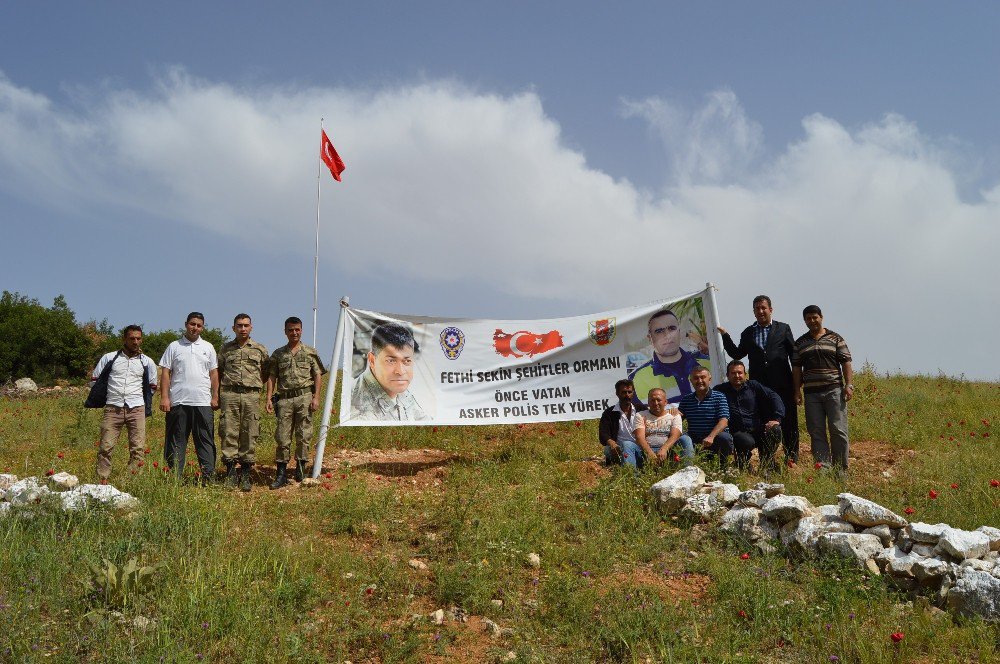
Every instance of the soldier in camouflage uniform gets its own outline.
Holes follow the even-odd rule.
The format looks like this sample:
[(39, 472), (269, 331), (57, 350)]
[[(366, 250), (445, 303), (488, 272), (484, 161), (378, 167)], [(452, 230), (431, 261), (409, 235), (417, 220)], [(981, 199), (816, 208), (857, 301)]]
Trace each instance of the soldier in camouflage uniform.
[(302, 323), (298, 317), (290, 317), (285, 322), (284, 330), (289, 343), (273, 352), (269, 364), (265, 407), (269, 413), (275, 412), (277, 421), (275, 436), (277, 475), (270, 488), (277, 489), (286, 485), (288, 481), (286, 473), (292, 436), (296, 439), (295, 457), (296, 461), (295, 479), (300, 482), (305, 478), (312, 433), (312, 413), (318, 410), (322, 383), (322, 376), (326, 371), (315, 349), (301, 343)]
[[(221, 387), (220, 398), (221, 417), (219, 427), (223, 460), (227, 473), (226, 484), (234, 488), (238, 483), (244, 492), (251, 491), (251, 471), (255, 461), (255, 449), (260, 429), (260, 393), (268, 374), (269, 351), (265, 346), (251, 339), (252, 323), (250, 316), (241, 312), (234, 319), (233, 329), (236, 339), (225, 344), (220, 351), (218, 361)], [(238, 462), (240, 466), (238, 475), (234, 470)]]

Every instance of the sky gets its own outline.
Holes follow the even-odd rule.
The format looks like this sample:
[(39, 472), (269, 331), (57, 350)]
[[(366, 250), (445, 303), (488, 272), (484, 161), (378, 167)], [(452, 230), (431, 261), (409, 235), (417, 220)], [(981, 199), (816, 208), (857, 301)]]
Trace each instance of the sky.
[[(1000, 241), (999, 4), (914, 2), (614, 3), (501, 3), (177, 2), (162, 6), (145, 3), (1, 3), (0, 21), (0, 288), (50, 302), (62, 293), (79, 319), (179, 329), (188, 310), (204, 311), (208, 326), (228, 329), (236, 312), (254, 316), (255, 337), (272, 348), (284, 343), (283, 318), (298, 314), (310, 341), (318, 173), (321, 190), (318, 346), (325, 358), (331, 351), (340, 296), (363, 309), (418, 315), (518, 319), (579, 315), (679, 296), (715, 283), (721, 323), (736, 333), (752, 321), (752, 297), (769, 294), (776, 317), (804, 334), (801, 309), (820, 304), (827, 327), (845, 336), (858, 367), (867, 362), (878, 370), (1000, 381), (1000, 355), (990, 352), (1000, 323), (1000, 284), (993, 261)], [(320, 119), (348, 167), (340, 184), (318, 169)]]

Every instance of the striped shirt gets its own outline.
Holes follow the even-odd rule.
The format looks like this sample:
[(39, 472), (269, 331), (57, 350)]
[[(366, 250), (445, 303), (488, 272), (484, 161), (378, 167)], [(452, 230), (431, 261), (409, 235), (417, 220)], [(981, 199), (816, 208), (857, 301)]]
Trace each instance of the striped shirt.
[(687, 421), (688, 433), (694, 441), (699, 441), (709, 435), (721, 418), (730, 418), (730, 413), (727, 400), (724, 394), (711, 388), (703, 400), (699, 400), (695, 392), (684, 396), (679, 403), (679, 410)]
[(771, 323), (765, 326), (760, 325), (758, 321), (753, 324), (755, 343), (763, 350), (765, 349), (772, 325)]
[(815, 340), (809, 332), (796, 339), (790, 359), (792, 366), (802, 368), (802, 384), (805, 392), (816, 392), (843, 386), (841, 365), (853, 361), (847, 345), (842, 336), (830, 330), (826, 330), (822, 336)]

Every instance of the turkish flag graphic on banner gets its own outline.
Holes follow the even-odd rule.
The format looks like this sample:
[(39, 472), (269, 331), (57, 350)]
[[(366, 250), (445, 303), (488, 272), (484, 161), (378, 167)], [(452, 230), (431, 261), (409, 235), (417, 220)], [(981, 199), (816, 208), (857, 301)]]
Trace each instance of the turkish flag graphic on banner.
[(497, 353), (505, 357), (532, 357), (564, 346), (561, 334), (555, 330), (542, 334), (538, 334), (522, 330), (512, 333), (506, 333), (497, 328), (494, 334), (494, 346)]
[(334, 147), (324, 130), (322, 130), (321, 154), (321, 158), (329, 169), (333, 178), (340, 183), (341, 180), (341, 173), (346, 170), (346, 166)]

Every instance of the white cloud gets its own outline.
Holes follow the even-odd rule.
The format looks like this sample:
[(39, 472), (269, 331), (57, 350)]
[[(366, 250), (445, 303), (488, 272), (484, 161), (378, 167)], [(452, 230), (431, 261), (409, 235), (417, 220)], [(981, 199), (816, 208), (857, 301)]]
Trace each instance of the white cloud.
[(597, 308), (676, 295), (713, 280), (721, 286), (722, 317), (734, 328), (750, 319), (749, 299), (760, 290), (772, 295), (782, 319), (798, 324), (800, 307), (815, 301), (824, 307), (829, 325), (845, 334), (859, 359), (870, 358), (883, 367), (998, 377), (1000, 365), (986, 342), (1000, 323), (998, 282), (991, 265), (1000, 234), (1000, 184), (970, 203), (959, 199), (950, 155), (903, 117), (893, 114), (855, 130), (819, 114), (804, 118), (802, 139), (765, 158), (762, 129), (746, 115), (732, 91), (711, 93), (701, 108), (689, 109), (659, 98), (624, 102), (625, 114), (645, 120), (670, 153), (674, 169), (662, 191), (647, 191), (588, 166), (584, 155), (566, 145), (535, 92), (504, 96), (479, 92), (455, 82), (438, 81), (380, 89), (241, 87), (198, 80), (176, 69), (162, 76), (152, 90), (89, 91), (67, 106), (0, 78), (0, 185), (25, 198), (81, 214), (134, 219), (137, 224), (176, 222), (278, 250), (311, 252), (320, 115), (348, 167), (343, 185), (324, 180), (324, 255), (358, 276), (373, 268), (414, 283), (443, 285), (453, 277), (510, 296), (569, 300)]

